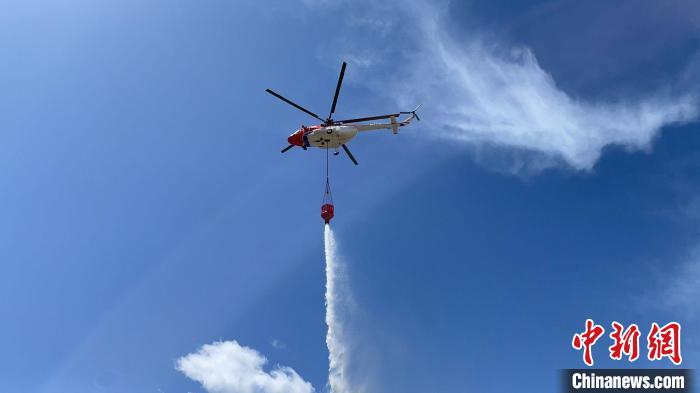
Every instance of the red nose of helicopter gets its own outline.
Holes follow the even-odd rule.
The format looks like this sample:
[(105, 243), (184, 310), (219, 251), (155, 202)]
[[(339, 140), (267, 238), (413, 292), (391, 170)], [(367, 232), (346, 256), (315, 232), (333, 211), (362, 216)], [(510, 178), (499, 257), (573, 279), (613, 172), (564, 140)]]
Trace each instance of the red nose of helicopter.
[(302, 146), (304, 145), (303, 138), (303, 129), (301, 129), (291, 134), (288, 138), (289, 145)]

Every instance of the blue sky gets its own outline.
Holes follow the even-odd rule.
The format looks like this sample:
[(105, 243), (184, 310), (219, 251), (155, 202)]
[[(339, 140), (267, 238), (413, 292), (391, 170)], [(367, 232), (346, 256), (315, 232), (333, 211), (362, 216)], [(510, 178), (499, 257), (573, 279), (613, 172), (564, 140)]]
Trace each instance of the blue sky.
[[(350, 63), (337, 112), (342, 117), (407, 110), (423, 101), (422, 121), (394, 136), (387, 132), (359, 137), (351, 145), (360, 167), (339, 156), (331, 162), (336, 217), (333, 224), (357, 309), (348, 319), (354, 378), (376, 392), (556, 391), (559, 368), (583, 366), (569, 342), (589, 316), (609, 329), (609, 322), (638, 323), (644, 333), (652, 321), (683, 323), (684, 367), (697, 368), (698, 308), (690, 299), (700, 294), (698, 163), (697, 83), (700, 72), (700, 8), (690, 0), (671, 3), (475, 2), (430, 5), (415, 1), (377, 6), (339, 1), (282, 2), (10, 1), (0, 4), (0, 316), (0, 383), (7, 392), (204, 392), (203, 388), (175, 369), (175, 360), (215, 340), (234, 340), (295, 371), (319, 391), (325, 391), (328, 363), (325, 343), (323, 233), (319, 210), (324, 183), (324, 151), (278, 153), (289, 133), (313, 120), (263, 93), (268, 86), (318, 112), (327, 111), (341, 60)], [(607, 359), (603, 340), (593, 349), (600, 366), (619, 366)], [(668, 366), (640, 360), (634, 366)]]

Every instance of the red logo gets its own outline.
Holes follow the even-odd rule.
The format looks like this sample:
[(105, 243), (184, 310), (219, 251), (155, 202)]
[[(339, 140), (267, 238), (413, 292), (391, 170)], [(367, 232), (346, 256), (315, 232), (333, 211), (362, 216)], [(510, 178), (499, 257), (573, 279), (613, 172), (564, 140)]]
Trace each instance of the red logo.
[(586, 330), (581, 333), (575, 334), (572, 341), (572, 347), (578, 350), (584, 348), (583, 359), (586, 365), (591, 366), (593, 365), (593, 361), (591, 348), (605, 331), (602, 326), (594, 324), (593, 320), (587, 318), (586, 323)]
[(647, 338), (648, 344), (648, 360), (660, 360), (666, 356), (676, 365), (681, 364), (682, 360), (680, 349), (680, 339), (681, 325), (675, 322), (672, 322), (660, 328), (658, 324), (654, 322)]
[[(647, 337), (648, 361), (660, 360), (667, 358), (676, 365), (680, 365), (682, 361), (680, 346), (681, 325), (676, 322), (671, 322), (661, 327), (654, 321)], [(639, 344), (640, 330), (636, 324), (631, 324), (626, 328), (618, 322), (612, 322), (613, 331), (609, 335), (613, 342), (609, 348), (609, 357), (614, 360), (620, 360), (625, 356), (629, 362), (633, 362), (639, 358), (640, 353)], [(600, 325), (596, 325), (592, 319), (586, 319), (585, 330), (574, 335), (572, 341), (572, 347), (577, 350), (583, 350), (582, 358), (586, 365), (591, 367), (594, 363), (591, 349), (604, 333), (605, 329)]]
[(610, 355), (611, 359), (620, 360), (623, 354), (628, 356), (628, 360), (632, 362), (638, 359), (639, 355), (639, 339), (640, 333), (637, 325), (633, 324), (623, 331), (623, 326), (617, 322), (613, 322), (612, 326), (614, 330), (609, 336), (614, 340), (614, 344), (609, 347)]

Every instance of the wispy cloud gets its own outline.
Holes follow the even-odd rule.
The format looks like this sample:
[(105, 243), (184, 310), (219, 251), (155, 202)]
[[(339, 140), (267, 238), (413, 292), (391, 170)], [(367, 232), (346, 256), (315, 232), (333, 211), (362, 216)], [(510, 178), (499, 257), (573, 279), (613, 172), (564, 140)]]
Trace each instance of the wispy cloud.
[(562, 159), (576, 169), (590, 169), (598, 159), (603, 148), (608, 145), (619, 145), (634, 149), (646, 149), (660, 128), (669, 124), (687, 122), (698, 116), (697, 97), (689, 93), (674, 95), (667, 93), (654, 94), (648, 97), (633, 97), (621, 102), (592, 102), (574, 98), (558, 88), (553, 78), (541, 68), (532, 52), (525, 48), (514, 48), (508, 51), (499, 51), (480, 42), (458, 42), (442, 29), (442, 15), (436, 12), (432, 17), (421, 20), (421, 56), (414, 56), (409, 64), (407, 86), (402, 95), (409, 97), (422, 98), (434, 105), (434, 116), (431, 120), (443, 137), (471, 143), (488, 143), (537, 151)]
[[(379, 93), (389, 95), (403, 108), (411, 107), (417, 103), (424, 102), (424, 134), (473, 146), (496, 146), (537, 153), (525, 155), (537, 166), (563, 163), (580, 170), (592, 169), (605, 146), (616, 145), (632, 150), (647, 150), (662, 127), (692, 121), (698, 118), (698, 93), (693, 84), (681, 83), (682, 75), (669, 78), (667, 85), (645, 95), (605, 100), (590, 100), (573, 96), (561, 89), (551, 75), (541, 67), (532, 51), (524, 47), (510, 47), (474, 35), (464, 38), (449, 30), (452, 25), (445, 3), (415, 0), (393, 4), (392, 13), (381, 12), (369, 3), (363, 3), (364, 13), (381, 16), (382, 23), (368, 23), (377, 19), (355, 15), (346, 25), (348, 36), (372, 37), (374, 51), (369, 51), (366, 44), (356, 48), (346, 45), (343, 54), (353, 58), (368, 58), (381, 78), (363, 75), (362, 79)], [(699, 66), (695, 61), (687, 66), (696, 70)]]
[[(662, 184), (670, 190), (672, 196), (663, 208), (655, 211), (658, 217), (671, 222), (677, 226), (688, 229), (691, 234), (695, 236), (695, 245), (685, 248), (679, 256), (670, 261), (651, 265), (650, 272), (654, 279), (653, 284), (646, 289), (648, 293), (641, 298), (642, 306), (656, 304), (665, 310), (670, 311), (678, 318), (682, 318), (687, 321), (700, 322), (700, 303), (696, 300), (700, 298), (700, 245), (697, 239), (700, 234), (700, 187), (695, 179), (695, 175), (700, 169), (699, 161), (700, 155), (694, 154), (689, 157), (680, 157), (671, 162), (666, 163), (670, 169), (661, 176), (657, 175), (656, 182)], [(686, 244), (686, 241), (680, 241), (678, 246)]]
[(286, 343), (278, 339), (272, 339), (270, 342), (270, 343), (272, 347), (279, 350), (287, 348), (286, 347)]
[(698, 322), (700, 322), (700, 305), (697, 301), (700, 297), (700, 247), (696, 247), (690, 251), (680, 263), (672, 268), (659, 266), (654, 269), (658, 285), (647, 291), (641, 299), (645, 302), (641, 309), (645, 311), (649, 311), (649, 305), (655, 305), (654, 311), (661, 311), (667, 313), (670, 319), (683, 323), (683, 337), (684, 361), (689, 364), (696, 364), (700, 358), (696, 354), (700, 353), (700, 337), (698, 333)]
[(176, 363), (176, 369), (182, 372), (188, 377), (200, 383), (210, 393), (311, 393), (315, 391), (312, 385), (301, 378), (292, 368), (277, 366), (268, 372), (263, 369), (268, 360), (254, 349), (239, 345), (237, 341), (224, 341), (202, 346), (198, 351), (179, 358)]
[(690, 254), (687, 260), (684, 262), (667, 283), (668, 285), (663, 297), (666, 301), (666, 306), (670, 309), (682, 313), (687, 320), (696, 320), (700, 315), (700, 304), (697, 299), (700, 299), (700, 248), (696, 248)]

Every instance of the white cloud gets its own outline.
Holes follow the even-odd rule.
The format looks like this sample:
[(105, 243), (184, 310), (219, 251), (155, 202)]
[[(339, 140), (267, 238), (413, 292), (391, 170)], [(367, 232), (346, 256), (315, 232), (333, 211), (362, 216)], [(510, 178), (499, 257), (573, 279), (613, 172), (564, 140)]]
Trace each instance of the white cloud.
[[(700, 64), (690, 60), (684, 72), (669, 79), (664, 86), (644, 96), (630, 96), (623, 99), (593, 100), (575, 97), (561, 89), (550, 74), (541, 67), (533, 53), (525, 47), (503, 48), (504, 44), (480, 38), (474, 34), (458, 38), (451, 26), (446, 3), (415, 0), (378, 6), (371, 2), (354, 3), (353, 17), (347, 20), (345, 34), (335, 45), (343, 49), (340, 54), (356, 63), (372, 65), (373, 71), (352, 69), (362, 77), (355, 79), (396, 101), (402, 111), (424, 102), (421, 135), (463, 143), (471, 147), (498, 146), (536, 154), (525, 154), (526, 166), (540, 167), (562, 162), (580, 170), (590, 170), (599, 158), (604, 147), (614, 144), (632, 150), (646, 150), (663, 126), (694, 121), (699, 116), (697, 78), (690, 81), (684, 80), (685, 76), (698, 75)], [(373, 16), (383, 23), (369, 23)], [(362, 42), (360, 46), (352, 47), (354, 41)], [(383, 12), (388, 7), (393, 12)]]
[(684, 362), (690, 364), (696, 364), (700, 359), (696, 354), (700, 353), (700, 337), (698, 333), (698, 323), (700, 319), (700, 277), (700, 247), (695, 247), (678, 266), (671, 267), (667, 266), (656, 266), (652, 268), (656, 278), (656, 286), (646, 292), (640, 297), (635, 297), (636, 301), (641, 301), (640, 310), (647, 313), (650, 309), (654, 312), (662, 312), (668, 316), (668, 321), (676, 321), (683, 324), (683, 338)]
[(687, 260), (681, 265), (679, 269), (673, 273), (670, 280), (666, 277), (667, 287), (663, 297), (666, 302), (665, 306), (671, 309), (682, 313), (685, 318), (689, 320), (696, 319), (700, 314), (700, 304), (697, 299), (700, 299), (700, 248), (696, 248), (690, 254)]
[(286, 347), (286, 343), (278, 339), (272, 339), (270, 342), (270, 343), (272, 347), (279, 350), (287, 348)]
[(236, 341), (224, 341), (202, 346), (197, 352), (189, 354), (177, 360), (176, 369), (182, 372), (188, 377), (200, 383), (210, 393), (310, 393), (315, 391), (310, 383), (305, 381), (291, 368), (277, 366), (267, 373), (263, 368), (268, 360), (254, 349), (239, 345)]
[(533, 53), (525, 48), (515, 48), (508, 51), (499, 51), (476, 40), (469, 42), (458, 42), (444, 30), (443, 17), (438, 12), (417, 22), (419, 27), (418, 53), (406, 64), (404, 88), (400, 94), (408, 100), (424, 99), (433, 110), (430, 128), (442, 137), (472, 143), (485, 143), (536, 151), (561, 159), (576, 169), (590, 169), (598, 159), (603, 148), (608, 145), (619, 145), (633, 149), (645, 149), (662, 126), (690, 121), (698, 117), (698, 103), (696, 95), (690, 93), (673, 95), (660, 93), (616, 102), (594, 102), (573, 98), (558, 87), (552, 77), (540, 67)]
[(665, 125), (690, 121), (698, 116), (697, 98), (689, 94), (674, 97), (661, 95), (615, 103), (591, 102), (573, 98), (558, 88), (551, 76), (540, 67), (534, 55), (528, 49), (515, 49), (507, 53), (498, 53), (477, 42), (464, 43), (456, 41), (441, 30), (440, 19), (434, 18), (423, 23), (425, 42), (422, 55), (416, 58), (411, 66), (412, 83), (417, 86), (414, 95), (424, 97), (435, 109), (435, 117), (431, 119), (444, 137), (467, 142), (480, 142), (533, 150), (558, 157), (577, 169), (590, 169), (599, 158), (603, 147), (613, 144), (635, 149), (647, 148), (658, 130)]

